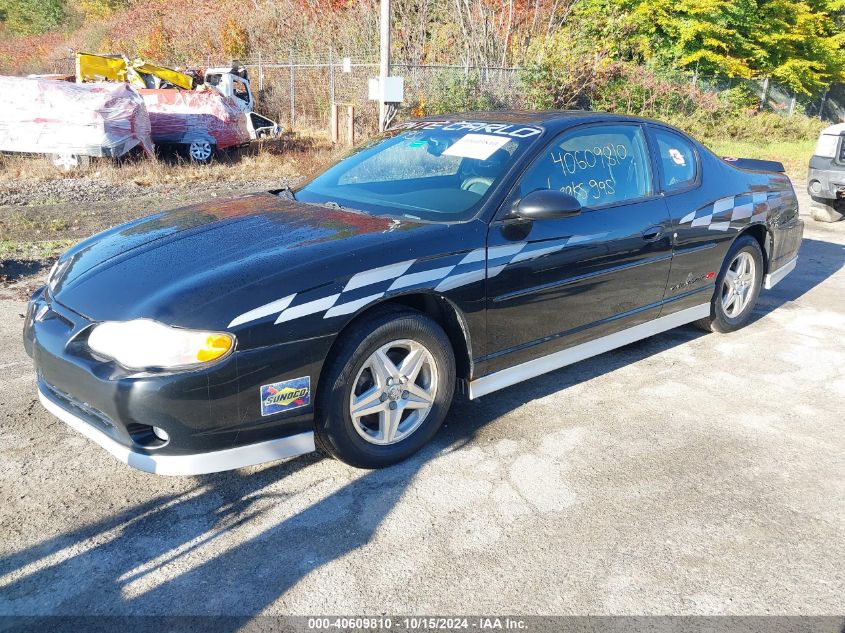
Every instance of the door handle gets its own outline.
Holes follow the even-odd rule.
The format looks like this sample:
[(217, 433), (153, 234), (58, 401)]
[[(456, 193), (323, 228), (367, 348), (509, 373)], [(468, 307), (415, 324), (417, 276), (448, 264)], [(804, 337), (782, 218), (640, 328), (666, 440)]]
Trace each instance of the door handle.
[(658, 240), (664, 235), (665, 231), (663, 225), (655, 225), (646, 229), (642, 232), (642, 236), (645, 241), (649, 242), (653, 242)]

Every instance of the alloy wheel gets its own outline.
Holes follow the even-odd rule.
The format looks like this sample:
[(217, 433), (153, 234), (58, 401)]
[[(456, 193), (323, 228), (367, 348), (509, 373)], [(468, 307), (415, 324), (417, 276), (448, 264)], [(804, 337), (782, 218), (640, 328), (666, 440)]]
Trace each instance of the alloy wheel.
[(755, 280), (755, 261), (750, 253), (742, 251), (737, 254), (725, 274), (722, 285), (721, 294), (722, 308), (726, 316), (730, 318), (736, 318), (744, 311), (752, 298)]
[(438, 387), (438, 372), (433, 356), (427, 348), (418, 342), (410, 339), (401, 339), (385, 344), (369, 356), (359, 371), (354, 382), (349, 404), (349, 412), (356, 432), (368, 442), (378, 445), (394, 444), (406, 438), (419, 428), (433, 407)]

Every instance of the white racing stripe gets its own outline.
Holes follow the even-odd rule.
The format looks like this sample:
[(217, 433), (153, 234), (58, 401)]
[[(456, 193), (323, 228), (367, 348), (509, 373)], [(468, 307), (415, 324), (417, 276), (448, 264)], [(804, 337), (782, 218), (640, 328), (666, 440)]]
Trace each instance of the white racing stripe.
[(485, 276), (485, 271), (483, 268), (478, 270), (452, 275), (441, 281), (434, 289), (436, 291), (446, 291), (452, 289), (475, 282), (484, 280)]
[(472, 251), (467, 254), (459, 263), (459, 265), (465, 264), (472, 263), (485, 260), (486, 254), (486, 248), (480, 248)]
[(691, 223), (691, 227), (705, 226), (709, 226), (711, 222), (712, 218), (712, 212), (710, 214), (695, 218)]
[[(388, 292), (436, 281), (435, 290), (441, 292), (496, 276), (510, 264), (540, 257), (562, 250), (570, 245), (594, 241), (608, 236), (606, 232), (586, 235), (578, 235), (538, 244), (539, 248), (527, 249), (528, 243), (520, 242), (499, 245), (488, 248), (482, 247), (471, 250), (456, 264), (405, 274), (419, 260), (412, 259), (356, 273), (348, 281), (341, 292), (290, 307), (297, 294), (292, 294), (249, 311), (232, 319), (229, 328), (251, 322), (272, 314), (278, 313), (275, 324), (291, 321), (295, 319), (325, 311), (324, 319), (350, 314), (383, 297)], [(345, 292), (393, 280), (386, 291), (374, 293), (359, 299), (338, 303)], [(486, 273), (484, 269), (470, 271), (462, 270), (462, 266), (486, 261), (488, 265)]]
[(336, 301), (340, 296), (340, 292), (333, 295), (298, 305), (283, 311), (276, 320), (274, 324), (285, 322), (322, 311), (327, 310), (333, 306)]
[(342, 304), (336, 305), (327, 310), (323, 318), (326, 319), (338, 316), (349, 314), (356, 311), (374, 301), (382, 297), (385, 294), (382, 292), (365, 297), (360, 299), (347, 302)]
[(296, 296), (296, 293), (287, 296), (244, 313), (236, 317), (229, 323), (228, 328), (232, 328), (236, 326), (263, 318), (272, 314), (277, 314), (287, 308)]
[(430, 270), (413, 273), (399, 277), (394, 281), (388, 289), (388, 291), (428, 282), (444, 278), (455, 268), (455, 264), (451, 266), (443, 267)]
[(345, 292), (384, 281), (397, 278), (405, 273), (416, 260), (409, 260), (386, 266), (365, 271), (353, 275), (347, 283), (343, 290)]
[(734, 195), (717, 200), (714, 204), (712, 214), (715, 215), (729, 210), (734, 207), (735, 201)]

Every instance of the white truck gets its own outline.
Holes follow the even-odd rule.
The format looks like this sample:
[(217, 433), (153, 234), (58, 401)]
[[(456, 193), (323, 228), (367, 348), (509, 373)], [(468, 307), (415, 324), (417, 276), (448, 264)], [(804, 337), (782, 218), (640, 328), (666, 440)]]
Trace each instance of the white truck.
[(254, 111), (255, 101), (249, 80), (245, 69), (234, 64), (231, 68), (219, 67), (205, 69), (204, 82), (214, 87), (223, 94), (232, 98), (247, 116), (250, 135), (252, 139), (277, 137), (281, 132), (280, 126), (275, 122), (259, 114)]

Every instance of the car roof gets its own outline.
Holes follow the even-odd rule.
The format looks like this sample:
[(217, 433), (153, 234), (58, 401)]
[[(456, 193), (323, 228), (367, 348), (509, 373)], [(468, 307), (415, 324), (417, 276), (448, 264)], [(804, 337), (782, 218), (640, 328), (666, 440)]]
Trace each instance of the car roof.
[(607, 121), (624, 121), (651, 122), (647, 119), (638, 117), (593, 111), (576, 110), (497, 110), (495, 111), (480, 111), (458, 112), (427, 116), (419, 119), (419, 121), (478, 121), (482, 122), (533, 125), (550, 129), (560, 129), (581, 123)]

